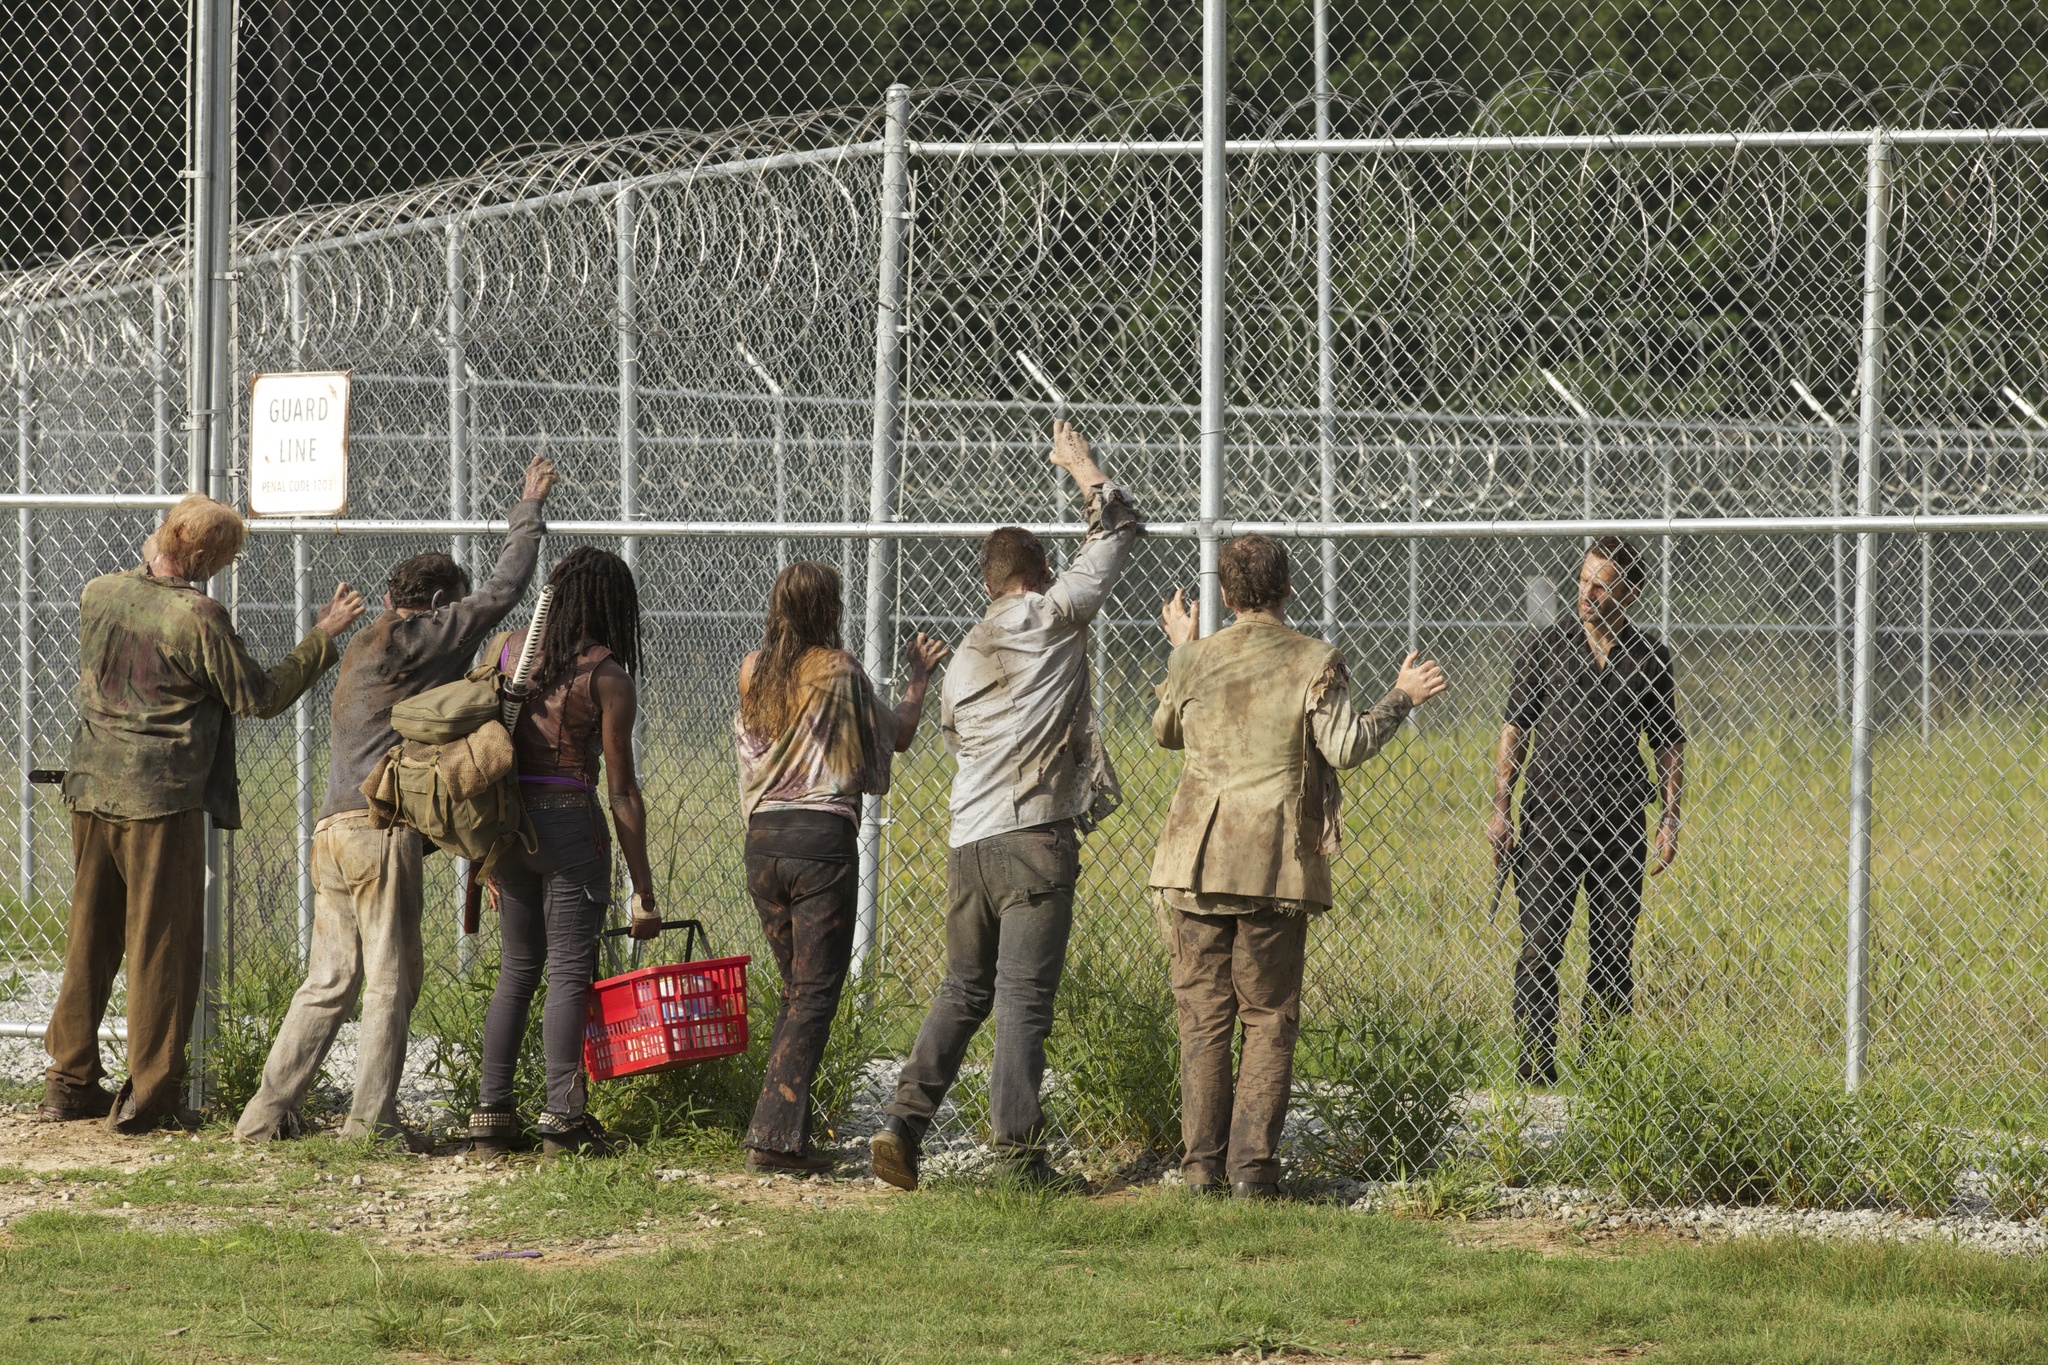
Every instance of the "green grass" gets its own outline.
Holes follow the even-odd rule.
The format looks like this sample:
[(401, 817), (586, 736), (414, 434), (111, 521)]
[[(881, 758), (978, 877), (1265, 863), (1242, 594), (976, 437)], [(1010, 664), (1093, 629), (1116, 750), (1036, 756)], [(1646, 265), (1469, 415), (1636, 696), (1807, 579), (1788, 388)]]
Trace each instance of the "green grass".
[[(1436, 1351), (1455, 1362), (1564, 1362), (1637, 1351), (1672, 1362), (1920, 1362), (2038, 1360), (2048, 1349), (2048, 1267), (1940, 1249), (1777, 1242), (1717, 1245), (1621, 1244), (1619, 1254), (1577, 1255), (1457, 1245), (1444, 1225), (1313, 1206), (1244, 1207), (1164, 1193), (1103, 1203), (960, 1191), (806, 1213), (757, 1211), (760, 1232), (679, 1235), (656, 1254), (591, 1262), (488, 1263), (396, 1254), (348, 1237), (254, 1224), (207, 1234), (146, 1235), (93, 1215), (41, 1213), (14, 1222), (0, 1246), (0, 1358), (44, 1362), (133, 1361), (362, 1362), (398, 1359), (489, 1361), (1070, 1362), (1144, 1352), (1179, 1358), (1310, 1350), (1382, 1358)], [(604, 1176), (576, 1173), (598, 1186), (554, 1189), (587, 1214), (611, 1199)]]
[[(2012, 951), (2048, 924), (2048, 882), (2030, 852), (2048, 805), (2038, 774), (2048, 723), (2029, 713), (1949, 716), (1929, 744), (1889, 730), (1880, 741), (1872, 929), (1870, 1074), (1892, 1095), (1966, 1127), (2048, 1134), (2048, 1036), (2035, 1026), (2039, 1000), (2048, 994), (2048, 957)], [(1690, 694), (1697, 741), (1689, 749), (1688, 814), (1681, 861), (1650, 884), (1636, 945), (1637, 1025), (1704, 1055), (1721, 1049), (1764, 1090), (1781, 1078), (1822, 1084), (1841, 1068), (1846, 774), (1840, 733), (1828, 724), (1743, 709), (1753, 694), (1704, 676)], [(1463, 1040), (1471, 1084), (1512, 1084), (1509, 985), (1518, 936), (1508, 914), (1489, 922), (1483, 824), (1492, 725), (1482, 717), (1447, 715), (1408, 729), (1380, 759), (1346, 777), (1346, 852), (1338, 866), (1338, 906), (1312, 927), (1304, 1013), (1311, 1073), (1317, 1034), (1364, 1016)], [(1051, 1046), (1054, 1068), (1075, 1083), (1048, 1097), (1055, 1119), (1078, 1144), (1112, 1154), (1171, 1145), (1174, 1072), (1165, 965), (1143, 880), (1179, 759), (1154, 749), (1125, 704), (1109, 737), (1126, 788), (1126, 806), (1086, 842), (1067, 992)], [(883, 933), (877, 966), (841, 1016), (820, 1088), (828, 1124), (866, 1057), (905, 1050), (939, 978), (944, 900), (942, 844), (951, 763), (929, 739), (900, 760), (889, 805)], [(724, 740), (679, 744), (680, 720), (658, 732), (648, 763), (656, 861), (670, 908), (706, 919), (714, 952), (755, 952), (756, 1034), (766, 1034), (773, 974), (744, 894)], [(236, 837), (233, 1001), (238, 1025), (223, 1037), (223, 1108), (251, 1088), (272, 1018), (298, 978), (289, 819), (267, 749), (252, 747), (246, 780), (251, 826)], [(442, 1043), (439, 1067), (463, 1113), (474, 1091), (476, 1038), (496, 954), (490, 917), (476, 970), (458, 976), (450, 860), (428, 863), (427, 978), (416, 1026)], [(671, 1080), (616, 1088), (615, 1120), (643, 1133), (744, 1122), (760, 1059), (754, 1056)], [(1565, 1051), (1574, 1048), (1585, 934), (1575, 926), (1563, 971)], [(1381, 1084), (1361, 1059), (1350, 1078), (1355, 1087)], [(967, 1122), (976, 1114), (971, 1079), (962, 1094)]]

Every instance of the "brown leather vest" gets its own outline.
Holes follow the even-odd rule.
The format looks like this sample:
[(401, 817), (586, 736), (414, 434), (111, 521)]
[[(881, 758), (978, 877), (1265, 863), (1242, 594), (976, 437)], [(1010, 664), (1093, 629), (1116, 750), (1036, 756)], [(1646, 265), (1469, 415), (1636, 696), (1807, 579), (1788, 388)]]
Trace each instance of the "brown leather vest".
[[(607, 646), (586, 645), (567, 674), (526, 700), (512, 738), (519, 776), (575, 779), (595, 791), (602, 766), (601, 711), (594, 694), (594, 673), (614, 656)], [(516, 657), (520, 636), (510, 636), (504, 648), (507, 655)], [(499, 667), (507, 667), (502, 656)]]

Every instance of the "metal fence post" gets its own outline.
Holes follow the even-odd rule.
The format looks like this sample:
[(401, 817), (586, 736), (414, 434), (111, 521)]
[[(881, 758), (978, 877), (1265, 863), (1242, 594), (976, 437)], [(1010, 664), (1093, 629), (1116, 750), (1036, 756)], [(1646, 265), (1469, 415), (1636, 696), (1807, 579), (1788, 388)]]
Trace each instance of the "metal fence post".
[[(786, 442), (788, 405), (784, 388), (758, 357), (742, 342), (736, 342), (737, 352), (771, 396), (772, 408), (772, 451), (775, 523), (779, 525), (787, 524), (789, 516)], [(788, 565), (789, 542), (786, 537), (779, 536), (774, 540), (777, 575)]]
[[(885, 146), (881, 188), (877, 290), (876, 353), (869, 520), (876, 526), (894, 520), (903, 398), (906, 252), (909, 223), (908, 120), (910, 91), (900, 83), (888, 89), (885, 118)], [(868, 541), (863, 664), (870, 677), (882, 684), (893, 656), (894, 541), (878, 535)], [(880, 933), (882, 826), (880, 798), (864, 795), (859, 840), (860, 882), (852, 972), (860, 975)]]
[[(465, 305), (464, 238), (460, 220), (448, 223), (446, 234), (445, 287), (446, 291), (445, 332), (447, 376), (447, 416), (449, 511), (451, 519), (466, 519), (470, 513), (468, 441), (469, 403), (464, 333)], [(470, 545), (466, 534), (453, 537), (451, 552), (453, 558), (467, 569)]]
[[(633, 521), (638, 517), (639, 454), (638, 406), (639, 386), (639, 332), (637, 315), (636, 216), (634, 190), (629, 187), (619, 193), (615, 206), (619, 477), (621, 521)], [(621, 540), (621, 554), (628, 566), (638, 571), (640, 538), (627, 536)]]
[[(1673, 536), (1667, 535), (1660, 537), (1660, 635), (1668, 648), (1671, 640), (1672, 622)], [(1667, 521), (1673, 517), (1675, 509), (1675, 494), (1672, 443), (1669, 438), (1658, 436), (1661, 453), (1660, 467), (1662, 490), (1662, 513)]]
[[(233, 45), (233, 0), (193, 0), (189, 221), (191, 225), (188, 379), (188, 489), (217, 496), (225, 476), (231, 432), (224, 421), (228, 379), (225, 293), (230, 257), (232, 203)], [(221, 972), (223, 871), (221, 833), (209, 818), (206, 823), (201, 990), (192, 1027), (187, 1098), (194, 1109), (204, 1104), (211, 1043), (215, 1033)]]
[[(1327, 151), (1316, 155), (1317, 333), (1319, 434), (1319, 499), (1321, 519), (1327, 524), (1335, 521), (1335, 399), (1332, 231), (1332, 158)], [(1316, 137), (1320, 140), (1332, 137), (1328, 0), (1316, 0), (1314, 15)], [(1337, 547), (1334, 539), (1324, 538), (1320, 543), (1322, 622), (1323, 638), (1334, 645), (1338, 631), (1337, 588)]]
[[(1406, 650), (1415, 653), (1420, 647), (1420, 569), (1421, 540), (1411, 536), (1407, 541), (1406, 615), (1407, 619)], [(1408, 515), (1411, 522), (1419, 522), (1421, 518), (1421, 500), (1419, 488), (1420, 464), (1418, 452), (1412, 447), (1400, 442), (1405, 454), (1408, 491)]]
[(151, 337), (152, 458), (153, 464), (152, 491), (160, 494), (168, 492), (171, 444), (171, 410), (169, 348), (169, 300), (167, 287), (159, 281), (151, 287), (152, 330)]
[[(312, 716), (310, 699), (302, 694), (294, 704), (294, 759), (296, 831), (295, 843), (301, 965), (310, 964), (314, 904), (310, 857), (313, 819)], [(296, 370), (305, 368), (304, 257), (295, 253), (287, 259), (287, 290), (292, 363)], [(309, 586), (310, 558), (308, 539), (303, 533), (293, 535), (294, 615), (296, 632), (302, 636), (311, 627), (312, 615)]]
[(1218, 572), (1220, 543), (1217, 524), (1224, 515), (1225, 450), (1229, 378), (1227, 360), (1228, 175), (1226, 149), (1228, 130), (1228, 12), (1225, 0), (1203, 0), (1201, 283), (1199, 630), (1205, 637), (1221, 625), (1222, 604)]
[[(16, 747), (18, 814), (17, 892), (23, 907), (33, 902), (35, 895), (35, 791), (28, 777), (33, 766), (34, 627), (33, 594), (34, 561), (31, 512), (24, 506), (17, 512), (17, 612)], [(34, 435), (32, 353), (29, 315), (24, 311), (16, 315), (13, 367), (18, 493), (33, 492)]]
[[(1919, 661), (1920, 687), (1920, 738), (1923, 746), (1931, 743), (1933, 695), (1932, 672), (1932, 543), (1929, 535), (1923, 533), (1918, 536), (1920, 579)], [(1931, 454), (1923, 446), (1920, 473), (1920, 510), (1923, 516), (1932, 512)], [(1935, 438), (1938, 451), (1942, 438), (1938, 431)]]
[[(1868, 1039), (1868, 920), (1871, 867), (1872, 763), (1877, 569), (1875, 536), (1859, 531), (1856, 540), (1854, 672), (1850, 746), (1848, 885), (1845, 1015), (1845, 1086), (1853, 1092), (1866, 1078)], [(1889, 222), (1892, 194), (1892, 149), (1879, 130), (1869, 144), (1866, 169), (1866, 231), (1858, 430), (1857, 515), (1867, 517), (1880, 512), (1880, 470)]]
[[(1831, 536), (1834, 679), (1835, 685), (1835, 717), (1838, 724), (1846, 722), (1849, 712), (1847, 594), (1845, 586), (1846, 539), (1838, 533)], [(1841, 439), (1831, 428), (1830, 441), (1830, 513), (1838, 517), (1844, 514), (1845, 496), (1843, 484), (1844, 448)]]

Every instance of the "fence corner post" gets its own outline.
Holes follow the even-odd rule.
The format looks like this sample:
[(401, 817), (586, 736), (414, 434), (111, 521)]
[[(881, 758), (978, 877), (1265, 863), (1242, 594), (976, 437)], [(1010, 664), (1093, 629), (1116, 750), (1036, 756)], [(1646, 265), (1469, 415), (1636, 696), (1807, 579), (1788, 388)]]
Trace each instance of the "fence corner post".
[(1219, 573), (1228, 420), (1227, 297), (1229, 194), (1227, 159), (1229, 69), (1228, 10), (1225, 0), (1203, 0), (1201, 279), (1200, 310), (1200, 434), (1199, 631), (1205, 636), (1220, 628), (1222, 609)]
[[(1856, 536), (1854, 651), (1850, 747), (1845, 1028), (1845, 1088), (1858, 1090), (1866, 1080), (1868, 1043), (1868, 928), (1872, 841), (1872, 765), (1876, 606), (1876, 539), (1866, 530)], [(1858, 516), (1871, 517), (1881, 512), (1880, 468), (1889, 226), (1892, 197), (1892, 150), (1881, 129), (1873, 133), (1866, 158), (1866, 225), (1858, 431)]]
[[(875, 375), (869, 519), (876, 527), (895, 519), (899, 436), (902, 423), (905, 321), (905, 273), (909, 219), (908, 117), (911, 91), (898, 83), (889, 87), (886, 104), (880, 212)], [(894, 541), (879, 535), (869, 537), (862, 663), (871, 679), (884, 686), (894, 646)], [(856, 931), (851, 971), (860, 978), (880, 936), (881, 921), (882, 800), (871, 794), (863, 797), (859, 840), (860, 876)]]

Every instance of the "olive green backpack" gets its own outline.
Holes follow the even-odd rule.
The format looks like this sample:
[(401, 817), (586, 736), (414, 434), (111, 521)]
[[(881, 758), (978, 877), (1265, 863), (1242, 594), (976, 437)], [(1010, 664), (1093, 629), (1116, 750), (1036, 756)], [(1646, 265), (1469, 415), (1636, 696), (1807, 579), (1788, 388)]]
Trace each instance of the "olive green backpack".
[(520, 798), (511, 737), (501, 720), (503, 677), (493, 665), (483, 665), (459, 679), (395, 704), (390, 717), (401, 742), (390, 750), (360, 787), (370, 806), (373, 828), (400, 826), (416, 829), (436, 846), (459, 857), (485, 861), (505, 839), (518, 835), (530, 850), (536, 844)]

